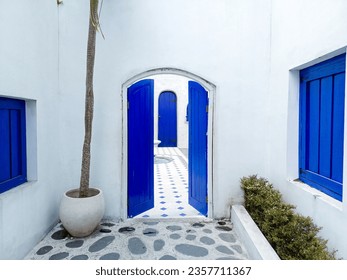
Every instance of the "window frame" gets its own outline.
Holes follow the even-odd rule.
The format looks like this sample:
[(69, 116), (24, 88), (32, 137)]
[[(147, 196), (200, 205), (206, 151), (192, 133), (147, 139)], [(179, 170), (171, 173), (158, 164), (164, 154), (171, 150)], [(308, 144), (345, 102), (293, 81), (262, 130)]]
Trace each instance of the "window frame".
[[(306, 119), (307, 111), (306, 113), (307, 105), (306, 100), (307, 96), (306, 92), (307, 92), (308, 83), (325, 77), (334, 76), (346, 72), (346, 55), (345, 53), (301, 70), (300, 71), (300, 83), (299, 106), (299, 179), (303, 182), (337, 200), (342, 201), (343, 189), (343, 182), (338, 182), (332, 179), (325, 177), (318, 173), (316, 173), (306, 169), (306, 163), (307, 157), (306, 146), (307, 142), (306, 135), (306, 127), (307, 123)], [(342, 157), (343, 159), (342, 168), (344, 164), (343, 149), (342, 147)], [(344, 140), (344, 128), (342, 132), (343, 142)], [(345, 106), (344, 111), (343, 119), (344, 121), (345, 110)], [(345, 98), (345, 87), (344, 89), (344, 100)], [(342, 171), (342, 180), (343, 178), (343, 169)]]
[[(27, 182), (27, 162), (26, 139), (26, 102), (23, 100), (4, 97), (0, 97), (0, 109), (11, 110), (17, 110), (20, 114), (19, 118), (20, 122), (19, 127), (19, 131), (20, 135), (18, 139), (20, 139), (20, 143), (18, 147), (19, 152), (17, 158), (19, 165), (21, 169), (21, 174), (4, 181), (0, 182), (0, 194), (5, 192), (22, 184)], [(13, 161), (12, 155), (10, 150), (11, 157), (10, 161)], [(0, 151), (1, 153), (1, 146)], [(11, 148), (11, 142), (10, 145)]]

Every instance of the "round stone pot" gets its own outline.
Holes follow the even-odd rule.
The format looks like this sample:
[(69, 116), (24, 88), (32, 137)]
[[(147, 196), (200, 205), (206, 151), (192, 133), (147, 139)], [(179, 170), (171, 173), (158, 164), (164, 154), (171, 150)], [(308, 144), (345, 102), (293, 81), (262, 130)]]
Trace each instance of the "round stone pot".
[(59, 215), (60, 215), (60, 219), (64, 227), (69, 233), (71, 235), (75, 237), (84, 237), (90, 235), (96, 228), (99, 224), (104, 214), (104, 198), (103, 194), (101, 190), (96, 188), (89, 188), (89, 196), (84, 198), (79, 198), (79, 189), (75, 189), (67, 191), (63, 196), (61, 201)]

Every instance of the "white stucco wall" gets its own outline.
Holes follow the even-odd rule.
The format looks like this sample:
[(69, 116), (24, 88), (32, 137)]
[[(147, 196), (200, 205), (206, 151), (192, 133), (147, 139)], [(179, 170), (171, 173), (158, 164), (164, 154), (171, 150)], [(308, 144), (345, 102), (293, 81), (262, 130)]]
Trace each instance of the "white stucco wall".
[(60, 97), (58, 89), (59, 78), (58, 67), (58, 10), (54, 1), (39, 0), (35, 1), (21, 1), (0, 1), (0, 96), (17, 98), (26, 100), (27, 130), (27, 148), (28, 182), (20, 186), (0, 194), (0, 259), (15, 259), (22, 258), (45, 234), (47, 230), (57, 222), (57, 209), (62, 191), (60, 187), (64, 180), (60, 167), (62, 163), (60, 155), (59, 104)]
[[(98, 36), (95, 75), (95, 115), (93, 131), (91, 185), (103, 188), (106, 200), (106, 217), (123, 218), (125, 204), (124, 197), (125, 193), (122, 162), (124, 133), (122, 85), (134, 76), (152, 69), (169, 67), (189, 71), (215, 85), (213, 120), (212, 178), (208, 178), (213, 184), (212, 210), (214, 218), (229, 217), (231, 204), (242, 202), (242, 192), (239, 187), (239, 178), (252, 174), (266, 176), (283, 193), (286, 200), (296, 205), (299, 212), (312, 216), (319, 226), (323, 226), (322, 236), (329, 239), (329, 246), (339, 249), (338, 255), (347, 257), (347, 246), (343, 236), (347, 229), (346, 202), (339, 203), (292, 181), (297, 178), (297, 70), (323, 56), (341, 52), (347, 45), (346, 1), (302, 0), (283, 1), (279, 0), (178, 0), (172, 1), (150, 0), (120, 0), (116, 1), (104, 1), (101, 22), (105, 40)], [(79, 178), (83, 131), (86, 44), (88, 24), (88, 3), (84, 0), (66, 1), (57, 8), (55, 1), (32, 1), (0, 1), (0, 37), (4, 43), (0, 44), (0, 95), (28, 99), (29, 148), (28, 163), (30, 182), (0, 195), (0, 258), (22, 258), (58, 219), (58, 206), (63, 191), (78, 186)]]
[(181, 76), (168, 74), (161, 75), (157, 75), (148, 77), (154, 80), (154, 138), (158, 140), (158, 102), (160, 94), (165, 91), (171, 91), (176, 94), (177, 102), (177, 147), (182, 148), (188, 148), (188, 123), (186, 120), (186, 110), (188, 102), (188, 83), (189, 79)]
[(268, 100), (267, 121), (268, 125), (267, 132), (267, 149), (269, 157), (269, 164), (267, 168), (267, 176), (282, 193), (287, 201), (297, 206), (297, 210), (302, 214), (311, 216), (317, 225), (322, 226), (321, 235), (329, 240), (329, 247), (338, 249), (338, 256), (347, 258), (347, 246), (346, 239), (347, 225), (346, 150), (347, 136), (345, 128), (344, 195), (343, 203), (337, 201), (318, 191), (303, 184), (292, 181), (298, 178), (298, 120), (299, 70), (345, 51), (347, 44), (347, 21), (345, 15), (347, 11), (347, 2), (342, 0), (324, 1), (295, 0), (291, 1), (273, 0), (272, 4), (271, 69), (270, 95)]
[[(121, 218), (125, 205), (123, 197), (125, 190), (122, 184), (123, 130), (122, 84), (134, 76), (154, 68), (170, 67), (188, 71), (216, 85), (213, 125), (213, 175), (209, 179), (213, 184), (213, 212), (215, 218), (228, 217), (231, 203), (242, 201), (242, 193), (239, 187), (240, 177), (250, 174), (265, 172), (265, 150), (258, 148), (265, 146), (265, 106), (268, 99), (270, 44), (270, 1), (190, 0), (163, 1), (159, 0), (122, 0), (118, 1), (104, 1), (101, 22), (105, 40), (98, 36), (95, 75), (95, 115), (93, 132), (91, 185), (103, 188), (106, 200), (106, 217)], [(31, 108), (36, 106), (37, 142), (37, 152), (28, 165), (37, 164), (37, 180), (0, 195), (0, 258), (21, 258), (58, 219), (58, 205), (63, 191), (78, 186), (82, 145), (83, 129), (86, 43), (88, 23), (88, 5), (85, 0), (66, 1), (57, 8), (55, 1), (39, 1), (31, 2), (18, 0), (1, 2), (0, 17), (0, 34), (3, 42), (0, 46), (0, 95), (32, 99)], [(36, 143), (34, 133), (32, 142)]]

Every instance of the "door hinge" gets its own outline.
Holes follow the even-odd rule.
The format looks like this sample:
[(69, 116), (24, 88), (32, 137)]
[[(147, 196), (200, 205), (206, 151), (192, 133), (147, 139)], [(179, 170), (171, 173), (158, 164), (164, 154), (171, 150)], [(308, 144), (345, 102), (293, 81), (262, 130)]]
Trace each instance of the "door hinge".
[(206, 203), (208, 203), (208, 196), (206, 196)]
[(130, 105), (129, 100), (127, 103), (127, 108), (129, 111)]
[(206, 113), (210, 112), (209, 111), (209, 105), (206, 105)]

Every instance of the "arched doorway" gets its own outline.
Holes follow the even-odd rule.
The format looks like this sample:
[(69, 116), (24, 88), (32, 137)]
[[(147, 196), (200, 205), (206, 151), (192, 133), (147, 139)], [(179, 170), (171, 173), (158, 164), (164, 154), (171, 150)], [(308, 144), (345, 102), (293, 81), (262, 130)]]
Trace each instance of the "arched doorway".
[[(129, 108), (134, 108), (133, 104), (129, 104), (129, 89), (134, 88), (139, 81), (150, 80), (150, 76), (161, 74), (173, 74), (188, 78), (192, 82), (189, 82), (190, 99), (188, 107), (191, 115), (190, 134), (191, 139), (193, 139), (193, 131), (200, 131), (200, 134), (205, 138), (204, 142), (200, 139), (196, 140), (190, 145), (191, 151), (198, 150), (200, 152), (192, 152), (188, 154), (191, 161), (189, 168), (189, 176), (191, 184), (189, 186), (190, 196), (200, 196), (200, 202), (206, 206), (198, 208), (200, 212), (209, 217), (213, 218), (213, 168), (212, 164), (213, 154), (212, 146), (213, 137), (212, 133), (213, 129), (213, 106), (214, 102), (215, 86), (200, 77), (188, 72), (182, 70), (170, 68), (156, 69), (144, 72), (130, 79), (123, 84), (122, 92), (123, 96), (123, 153), (122, 162), (123, 172), (122, 183), (124, 187), (122, 189), (124, 218), (133, 217), (136, 212), (133, 213), (129, 212), (129, 205), (133, 203), (133, 199), (142, 197), (143, 187), (151, 180), (144, 180), (145, 176), (139, 179), (136, 185), (141, 187), (133, 195), (134, 185), (128, 174), (136, 174), (129, 169), (134, 159), (131, 158), (131, 147), (135, 141), (141, 138), (134, 138), (132, 130), (133, 122), (129, 113)], [(191, 129), (197, 125), (193, 125), (200, 116), (203, 111), (205, 114), (205, 119), (201, 127), (206, 130), (201, 133), (202, 129)], [(202, 188), (201, 182), (197, 182), (197, 178), (201, 178), (201, 174), (196, 174), (197, 170), (202, 170), (205, 169), (204, 179), (206, 182)], [(153, 142), (153, 134), (143, 142)], [(196, 143), (205, 143), (205, 148), (200, 149)], [(200, 101), (193, 96), (205, 96)], [(190, 199), (189, 203), (196, 208), (200, 206), (193, 205)], [(148, 159), (147, 166), (151, 166), (150, 165)], [(149, 170), (150, 175), (153, 170)], [(196, 108), (195, 113), (193, 107)], [(205, 165), (205, 168), (200, 167)], [(151, 188), (149, 183), (149, 189)]]

